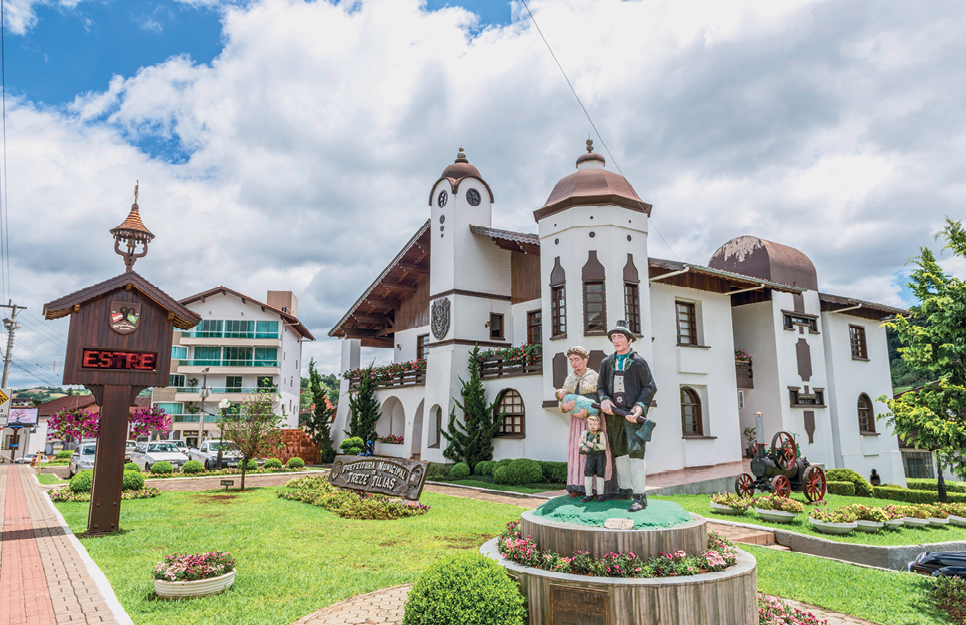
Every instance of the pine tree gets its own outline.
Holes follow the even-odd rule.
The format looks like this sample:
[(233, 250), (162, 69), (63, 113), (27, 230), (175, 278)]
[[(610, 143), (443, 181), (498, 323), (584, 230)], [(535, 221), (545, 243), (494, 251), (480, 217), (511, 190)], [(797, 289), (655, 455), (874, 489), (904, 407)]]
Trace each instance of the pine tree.
[(360, 386), (350, 397), (349, 404), (350, 416), (349, 429), (344, 432), (349, 437), (359, 437), (365, 442), (376, 441), (375, 423), (380, 419), (380, 406), (374, 395), (376, 386), (372, 364), (366, 370), (362, 372)]
[(320, 451), (322, 464), (328, 464), (334, 460), (336, 453), (331, 435), (331, 424), (334, 410), (327, 407), (327, 391), (322, 381), (322, 377), (315, 367), (315, 360), (311, 359), (309, 365), (309, 387), (315, 406), (314, 410), (308, 417), (304, 425), (311, 439), (318, 447)]
[(494, 410), (496, 403), (488, 404), (481, 379), (481, 363), (479, 357), (479, 348), (476, 344), (469, 357), (470, 381), (465, 381), (460, 377), (462, 403), (454, 398), (456, 405), (463, 411), (465, 419), (457, 419), (455, 409), (451, 411), (447, 429), (442, 433), (449, 443), (442, 455), (457, 462), (465, 460), (472, 470), (479, 462), (492, 459), (493, 455), (492, 439), (505, 417), (505, 411), (495, 415)]

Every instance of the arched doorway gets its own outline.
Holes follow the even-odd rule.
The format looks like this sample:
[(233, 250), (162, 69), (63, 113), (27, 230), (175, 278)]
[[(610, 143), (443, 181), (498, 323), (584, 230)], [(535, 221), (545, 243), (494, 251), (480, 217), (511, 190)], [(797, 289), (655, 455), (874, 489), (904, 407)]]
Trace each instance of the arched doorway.
[(411, 441), (411, 459), (418, 461), (421, 457), (422, 427), (423, 423), (424, 400), (421, 400), (415, 412), (412, 430)]
[(397, 397), (389, 397), (383, 403), (381, 407), (381, 415), (376, 425), (376, 433), (381, 438), (391, 435), (400, 436), (405, 436), (405, 415), (402, 403)]

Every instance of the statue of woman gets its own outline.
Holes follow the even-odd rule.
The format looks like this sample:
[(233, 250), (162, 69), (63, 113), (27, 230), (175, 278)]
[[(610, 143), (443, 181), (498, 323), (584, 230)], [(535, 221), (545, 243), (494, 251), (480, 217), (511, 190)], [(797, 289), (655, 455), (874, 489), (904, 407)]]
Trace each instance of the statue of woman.
[[(584, 475), (586, 456), (579, 453), (580, 441), (586, 428), (586, 420), (590, 413), (586, 409), (579, 407), (572, 397), (567, 399), (567, 395), (578, 395), (593, 401), (597, 400), (598, 373), (588, 368), (589, 354), (583, 347), (574, 346), (566, 352), (573, 371), (566, 379), (562, 388), (555, 391), (562, 412), (570, 414), (570, 424), (568, 454), (568, 469), (567, 490), (571, 497), (585, 496)], [(607, 494), (611, 494), (617, 490), (612, 458), (608, 447), (606, 454), (606, 465), (605, 479), (608, 484)], [(606, 426), (602, 423), (602, 431), (606, 432)]]

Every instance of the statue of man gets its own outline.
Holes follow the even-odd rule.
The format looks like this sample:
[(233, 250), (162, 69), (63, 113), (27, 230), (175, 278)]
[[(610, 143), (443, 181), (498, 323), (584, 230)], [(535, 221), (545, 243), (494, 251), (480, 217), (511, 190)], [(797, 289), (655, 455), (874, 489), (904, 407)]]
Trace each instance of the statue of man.
[(637, 338), (630, 330), (626, 321), (618, 320), (614, 328), (607, 333), (617, 353), (605, 357), (601, 365), (598, 384), (598, 397), (600, 401), (601, 411), (605, 413), (611, 451), (614, 458), (621, 492), (627, 495), (629, 490), (633, 497), (633, 501), (627, 510), (633, 513), (648, 507), (645, 492), (646, 466), (644, 458), (645, 442), (654, 423), (645, 425), (648, 409), (657, 389), (647, 363), (640, 355), (632, 351), (630, 345)]

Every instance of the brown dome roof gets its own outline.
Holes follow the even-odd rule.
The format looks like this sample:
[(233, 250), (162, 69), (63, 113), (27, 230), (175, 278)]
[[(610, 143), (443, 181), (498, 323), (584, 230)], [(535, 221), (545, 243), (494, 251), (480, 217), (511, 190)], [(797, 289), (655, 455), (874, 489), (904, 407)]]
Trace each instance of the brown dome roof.
[(453, 164), (448, 165), (443, 171), (441, 176), (433, 185), (430, 192), (429, 205), (432, 206), (433, 198), (432, 194), (438, 183), (445, 179), (449, 180), (452, 192), (456, 194), (458, 190), (460, 182), (465, 178), (471, 177), (480, 180), (486, 188), (490, 199), (490, 203), (494, 203), (494, 196), (489, 186), (483, 179), (478, 169), (468, 162), (463, 147), (460, 147), (457, 157)]
[(711, 258), (708, 264), (711, 268), (728, 271), (788, 285), (801, 287), (818, 292), (817, 274), (814, 265), (805, 254), (794, 248), (751, 236), (740, 236), (729, 241), (720, 247)]
[(121, 236), (138, 240), (151, 240), (155, 237), (144, 225), (139, 213), (139, 207), (137, 203), (134, 203), (128, 216), (119, 226), (113, 228), (109, 231), (112, 235), (116, 235), (120, 234)]
[(533, 212), (536, 221), (572, 206), (605, 205), (617, 205), (649, 215), (653, 206), (642, 201), (628, 181), (623, 176), (602, 168), (606, 162), (603, 156), (592, 151), (592, 142), (587, 140), (587, 152), (579, 157), (576, 162), (579, 171), (562, 179), (556, 184), (544, 206)]

